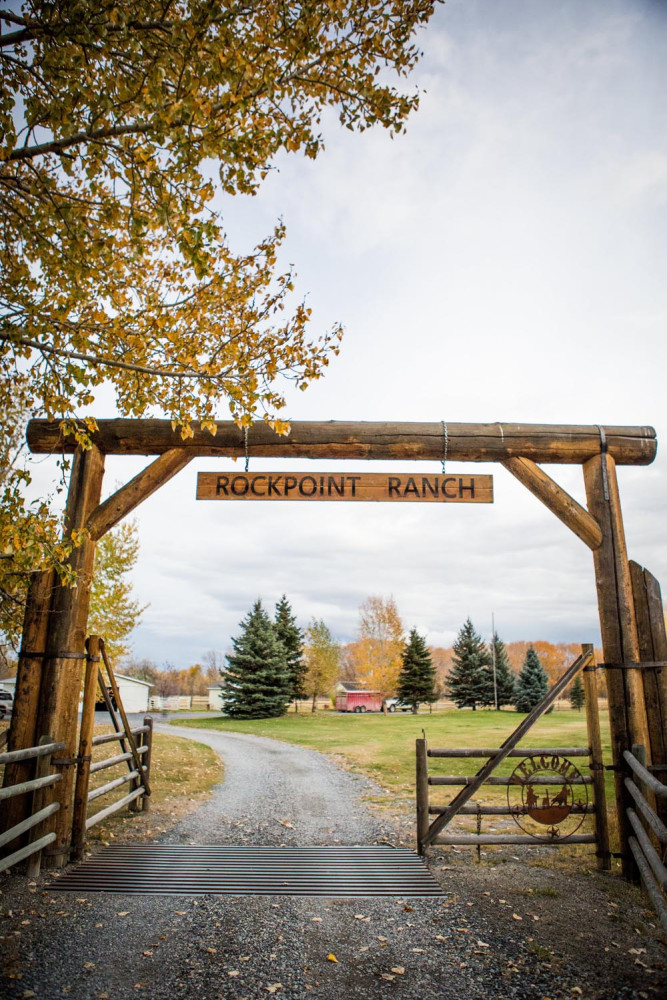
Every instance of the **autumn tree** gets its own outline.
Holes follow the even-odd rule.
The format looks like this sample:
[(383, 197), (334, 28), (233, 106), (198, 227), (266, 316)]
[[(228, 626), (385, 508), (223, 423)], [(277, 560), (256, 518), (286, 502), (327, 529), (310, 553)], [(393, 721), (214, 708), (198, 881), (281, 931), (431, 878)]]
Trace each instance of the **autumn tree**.
[(518, 712), (528, 713), (543, 700), (548, 690), (548, 679), (539, 657), (532, 645), (530, 644), (521, 671), (517, 679), (515, 705)]
[(224, 677), (224, 685), (222, 699), (224, 712), (234, 718), (269, 718), (284, 715), (290, 698), (290, 684), (283, 646), (277, 636), (273, 623), (258, 600), (242, 622), (240, 635), (232, 639), (233, 653), (227, 655), (228, 670)]
[(88, 633), (103, 636), (108, 656), (114, 664), (129, 652), (128, 638), (139, 622), (142, 614), (148, 605), (142, 605), (132, 597), (132, 585), (129, 575), (138, 558), (139, 544), (136, 523), (131, 521), (120, 525), (101, 538), (96, 547), (95, 560), (91, 588), (91, 599), (88, 623)]
[(306, 667), (303, 654), (303, 648), (304, 638), (302, 630), (297, 626), (296, 619), (286, 595), (282, 595), (276, 606), (274, 621), (276, 633), (282, 644), (284, 649), (290, 684), (290, 700), (294, 701), (296, 711), (297, 705), (297, 700), (305, 697), (305, 681)]
[[(342, 335), (338, 325), (316, 338), (307, 333), (311, 310), (294, 297), (294, 275), (278, 263), (285, 232), (281, 222), (255, 246), (238, 249), (222, 223), (225, 196), (255, 194), (280, 154), (299, 152), (313, 159), (325, 148), (321, 122), (333, 111), (344, 128), (361, 131), (375, 125), (400, 133), (419, 96), (401, 92), (393, 85), (412, 70), (420, 55), (414, 35), (431, 17), (436, 0), (349, 0), (234, 4), (205, 0), (24, 0), (23, 4), (2, 3), (0, 49), (3, 85), (0, 103), (0, 219), (4, 236), (0, 277), (0, 410), (19, 397), (26, 413), (47, 413), (85, 444), (95, 419), (83, 416), (103, 382), (113, 390), (119, 415), (133, 417), (161, 411), (187, 436), (194, 418), (213, 433), (223, 403), (241, 426), (263, 416), (280, 433), (286, 433), (282, 376), (302, 388), (321, 376)], [(54, 563), (65, 577), (68, 553), (57, 550), (52, 510), (26, 506), (23, 471), (13, 466), (1, 492), (0, 549), (12, 574)]]
[(435, 672), (429, 651), (424, 640), (413, 627), (410, 632), (402, 654), (401, 668), (398, 679), (397, 695), (402, 704), (411, 705), (413, 713), (416, 713), (420, 703), (429, 703), (435, 700)]
[(485, 704), (493, 705), (500, 709), (502, 705), (513, 705), (516, 692), (516, 677), (510, 666), (506, 646), (494, 631), (490, 653), (488, 689)]
[(312, 698), (312, 712), (316, 712), (316, 701), (318, 697), (329, 695), (338, 680), (340, 659), (340, 648), (333, 638), (329, 629), (322, 620), (313, 619), (307, 630), (304, 657), (306, 668), (304, 684), (307, 695)]
[(384, 699), (395, 694), (401, 665), (401, 658), (404, 646), (404, 628), (394, 599), (371, 596), (361, 604), (359, 614), (359, 636), (356, 652), (358, 668), (358, 678), (368, 690), (379, 691)]
[(572, 708), (581, 711), (585, 703), (585, 693), (583, 684), (581, 674), (578, 674), (570, 689), (569, 698)]
[(475, 711), (478, 704), (493, 704), (493, 694), (491, 688), (491, 699), (489, 703), (489, 678), (490, 655), (481, 637), (476, 631), (469, 617), (459, 632), (453, 647), (454, 652), (452, 668), (446, 682), (447, 695), (456, 703), (458, 708), (470, 707)]

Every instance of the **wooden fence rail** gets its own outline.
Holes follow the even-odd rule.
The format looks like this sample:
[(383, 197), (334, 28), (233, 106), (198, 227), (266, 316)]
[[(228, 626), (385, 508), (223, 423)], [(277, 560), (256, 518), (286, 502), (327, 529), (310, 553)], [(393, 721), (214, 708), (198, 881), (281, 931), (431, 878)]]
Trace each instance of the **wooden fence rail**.
[(116, 755), (90, 765), (89, 775), (114, 766), (125, 761), (132, 761), (128, 773), (114, 779), (99, 787), (88, 792), (87, 799), (88, 804), (129, 782), (133, 784), (132, 791), (91, 816), (85, 815), (85, 831), (134, 802), (141, 796), (145, 796), (146, 786), (149, 777), (150, 757), (152, 742), (153, 720), (146, 715), (143, 726), (130, 730), (103, 736), (94, 737), (92, 741), (94, 746), (117, 740), (126, 739), (129, 733), (134, 737), (142, 737), (143, 742), (135, 746), (136, 757), (145, 761), (141, 763), (141, 772), (134, 765), (135, 755), (131, 752)]
[[(441, 816), (450, 812), (450, 806), (431, 805), (429, 801), (429, 788), (433, 786), (469, 786), (480, 787), (477, 776), (436, 776), (428, 774), (428, 758), (461, 759), (496, 756), (499, 751), (495, 748), (474, 749), (462, 748), (428, 749), (425, 739), (417, 740), (417, 797), (418, 843), (425, 845), (430, 815)], [(459, 806), (456, 815), (474, 816), (478, 818), (478, 834), (440, 833), (429, 843), (441, 846), (483, 846), (487, 845), (564, 846), (571, 844), (595, 844), (600, 842), (599, 831), (589, 834), (574, 834), (557, 841), (553, 837), (518, 834), (482, 834), (479, 828), (481, 817), (488, 816), (514, 815), (516, 810), (509, 805), (487, 805), (478, 802)], [(514, 750), (507, 757), (591, 757), (591, 748), (530, 748)], [(512, 776), (488, 776), (483, 785), (508, 787), (517, 783)], [(573, 804), (569, 812), (574, 815), (597, 815), (600, 810), (593, 804)], [(568, 785), (594, 785), (594, 780), (591, 776), (568, 777)], [(563, 786), (563, 777), (540, 776), (540, 785)], [(603, 842), (598, 852), (600, 866), (605, 868), (609, 850), (608, 843)]]
[(34, 778), (0, 788), (0, 801), (12, 799), (21, 795), (32, 794), (28, 816), (0, 834), (0, 849), (29, 833), (28, 843), (0, 859), (0, 871), (7, 870), (25, 859), (29, 859), (28, 872), (29, 877), (36, 877), (40, 871), (42, 850), (56, 839), (54, 831), (38, 837), (39, 827), (59, 810), (60, 804), (56, 801), (44, 806), (43, 799), (44, 790), (62, 781), (62, 775), (51, 771), (53, 755), (65, 748), (64, 742), (53, 742), (49, 736), (41, 738), (38, 746), (0, 753), (0, 766), (17, 762), (35, 761)]
[[(152, 743), (153, 722), (149, 716), (145, 716), (142, 727), (131, 728), (124, 709), (114, 673), (106, 653), (104, 642), (99, 636), (90, 636), (86, 641), (87, 655), (74, 801), (71, 852), (73, 860), (82, 859), (85, 848), (87, 830), (127, 806), (136, 809), (140, 806), (147, 811), (150, 792), (150, 762)], [(114, 733), (94, 736), (95, 705), (99, 687), (114, 729)], [(127, 763), (128, 773), (114, 779), (93, 790), (89, 788), (91, 775), (123, 763)], [(125, 784), (130, 782), (130, 792), (90, 816), (88, 807), (93, 802)], [(121, 752), (100, 761), (92, 762), (92, 748), (115, 742), (120, 743)], [(106, 678), (101, 669), (102, 661), (106, 669)]]
[[(624, 778), (624, 785), (641, 815), (630, 805), (626, 810), (631, 832), (628, 843), (639, 872), (642, 883), (654, 906), (663, 926), (667, 931), (667, 901), (664, 895), (667, 891), (667, 868), (665, 864), (667, 852), (667, 828), (644, 794), (637, 781), (641, 783), (658, 802), (667, 798), (667, 785), (659, 781), (645, 766), (646, 748), (642, 745), (633, 745), (632, 752), (625, 750), (623, 757), (631, 773)], [(661, 849), (658, 853), (643, 823), (643, 818)]]

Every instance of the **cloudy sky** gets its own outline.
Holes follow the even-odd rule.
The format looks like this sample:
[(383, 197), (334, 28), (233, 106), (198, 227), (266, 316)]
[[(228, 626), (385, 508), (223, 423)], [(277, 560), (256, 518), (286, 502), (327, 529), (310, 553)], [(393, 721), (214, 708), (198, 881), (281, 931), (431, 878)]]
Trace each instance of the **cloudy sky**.
[[(342, 352), (320, 383), (290, 399), (289, 418), (327, 419), (619, 424), (654, 425), (660, 441), (667, 432), (665, 373), (667, 302), (667, 2), (655, 0), (447, 0), (421, 37), (424, 58), (409, 83), (423, 91), (420, 109), (398, 140), (376, 131), (359, 136), (327, 126), (327, 152), (315, 163), (294, 156), (282, 158), (258, 197), (221, 204), (234, 245), (246, 250), (282, 216), (288, 228), (285, 260), (294, 264), (318, 331), (340, 320), (346, 329)], [(450, 645), (466, 615), (487, 635), (493, 614), (503, 639), (600, 641), (591, 552), (501, 467), (449, 464), (448, 471), (491, 472), (495, 475), (495, 505), (227, 504), (195, 501), (196, 470), (239, 470), (230, 460), (197, 460), (138, 510), (142, 554), (134, 576), (137, 597), (151, 605), (134, 637), (134, 654), (185, 667), (209, 649), (226, 650), (242, 616), (259, 595), (269, 607), (286, 592), (302, 624), (321, 616), (342, 642), (355, 637), (359, 604), (368, 594), (393, 595), (407, 627), (417, 626), (432, 644)], [(663, 448), (653, 466), (618, 470), (630, 555), (667, 583), (664, 517), (667, 502), (667, 465)], [(581, 470), (576, 466), (546, 469), (581, 502), (584, 497)], [(143, 460), (109, 458), (108, 489), (139, 471)], [(288, 467), (321, 471), (335, 464), (252, 461), (251, 472)], [(336, 463), (337, 470), (408, 470), (404, 464)], [(420, 463), (419, 471), (438, 472), (438, 463)]]

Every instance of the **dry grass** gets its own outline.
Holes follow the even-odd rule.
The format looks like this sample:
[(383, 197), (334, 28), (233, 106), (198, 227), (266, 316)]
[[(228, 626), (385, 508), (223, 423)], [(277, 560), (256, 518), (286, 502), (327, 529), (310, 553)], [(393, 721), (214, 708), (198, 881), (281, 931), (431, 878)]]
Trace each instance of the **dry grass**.
[[(189, 727), (252, 733), (310, 747), (333, 756), (346, 767), (369, 775), (383, 790), (383, 794), (368, 796), (369, 804), (389, 811), (399, 820), (411, 839), (415, 808), (415, 740), (425, 731), (429, 746), (435, 748), (498, 747), (509, 735), (524, 717), (512, 711), (476, 711), (450, 709), (430, 714), (341, 714), (333, 712), (289, 714), (277, 719), (239, 720), (220, 718), (178, 722)], [(585, 713), (571, 710), (554, 712), (540, 719), (522, 743), (528, 747), (586, 747), (587, 738)], [(471, 775), (483, 764), (481, 759), (431, 759), (428, 766), (432, 775)], [(584, 860), (590, 865), (594, 863), (592, 845), (572, 845), (565, 851), (547, 851), (556, 866)], [(519, 833), (512, 817), (484, 817), (481, 832)], [(507, 788), (498, 786), (485, 786), (478, 799), (485, 804), (498, 805), (507, 802)], [(612, 839), (616, 830), (612, 772), (606, 772), (607, 805)], [(431, 805), (445, 805), (459, 789), (451, 786), (431, 787)], [(607, 712), (601, 709), (602, 744), (606, 762), (612, 763)], [(468, 816), (454, 820), (458, 832), (476, 832), (476, 818)], [(507, 777), (519, 762), (509, 758), (494, 773)], [(592, 832), (592, 819), (586, 818), (579, 832)], [(579, 770), (588, 775), (588, 757), (580, 758)], [(531, 848), (526, 859), (538, 857), (540, 849)]]
[[(150, 808), (148, 812), (131, 812), (126, 808), (89, 830), (90, 842), (105, 842), (112, 839), (130, 836), (134, 839), (151, 839), (167, 831), (209, 797), (211, 787), (223, 780), (223, 769), (219, 758), (209, 747), (183, 738), (155, 733), (153, 739)], [(92, 774), (90, 785), (91, 790), (127, 773), (127, 762)], [(99, 811), (128, 793), (128, 783), (92, 802), (89, 814)], [(93, 761), (102, 760), (119, 752), (117, 742), (93, 748)], [(109, 726), (95, 726), (95, 735), (113, 731)]]
[[(213, 786), (223, 780), (223, 769), (220, 759), (208, 746), (179, 737), (155, 733), (153, 740), (150, 811), (130, 812), (127, 807), (90, 829), (89, 836), (90, 843), (104, 843), (117, 838), (152, 839), (172, 828), (177, 822), (207, 799)], [(91, 790), (127, 773), (127, 762), (92, 774), (90, 785)], [(90, 804), (89, 815), (100, 811), (127, 794), (130, 786), (126, 783)], [(120, 753), (119, 743), (113, 742), (93, 748), (93, 761), (103, 760)], [(95, 735), (112, 732), (111, 726), (95, 726)], [(8, 727), (8, 723), (1, 723), (0, 732)], [(0, 783), (2, 778), (2, 768), (0, 768)]]

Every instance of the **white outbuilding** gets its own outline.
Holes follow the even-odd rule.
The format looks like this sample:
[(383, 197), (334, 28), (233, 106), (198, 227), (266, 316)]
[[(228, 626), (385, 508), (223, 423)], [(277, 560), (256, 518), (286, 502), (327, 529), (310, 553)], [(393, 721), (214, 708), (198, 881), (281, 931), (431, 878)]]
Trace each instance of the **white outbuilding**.
[(217, 684), (208, 687), (208, 707), (209, 711), (223, 711), (222, 699), (223, 689), (223, 684)]
[(146, 713), (148, 710), (149, 690), (152, 685), (147, 682), (120, 674), (115, 674), (121, 700), (126, 713)]
[[(120, 674), (115, 674), (116, 679), (122, 703), (126, 713), (140, 714), (148, 711), (149, 690), (152, 685), (147, 682)], [(10, 691), (13, 696), (15, 694), (16, 678), (0, 679), (0, 688)], [(99, 701), (96, 706), (100, 708), (103, 703), (98, 691)], [(78, 711), (82, 711), (82, 703), (80, 702)]]

